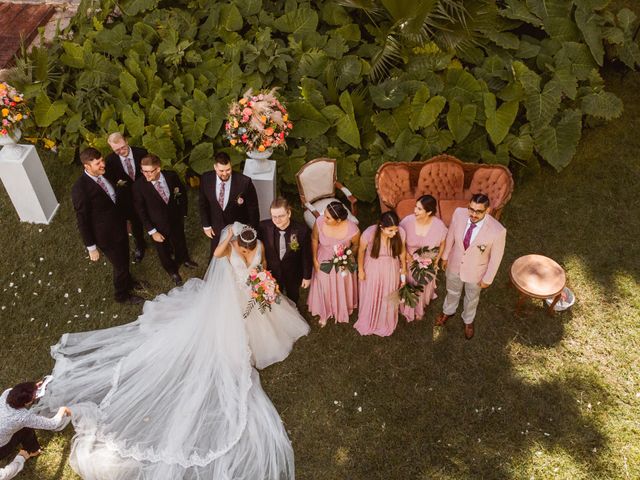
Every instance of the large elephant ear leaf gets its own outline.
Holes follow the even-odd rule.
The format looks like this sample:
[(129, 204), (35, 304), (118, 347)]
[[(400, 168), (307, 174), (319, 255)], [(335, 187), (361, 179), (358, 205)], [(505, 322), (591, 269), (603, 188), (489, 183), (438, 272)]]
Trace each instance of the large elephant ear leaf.
[(593, 57), (598, 65), (602, 67), (604, 58), (603, 33), (602, 26), (606, 20), (601, 16), (596, 14), (592, 11), (582, 7), (578, 7), (575, 13), (575, 20), (577, 25), (581, 32), (583, 37), (589, 48)]
[(566, 167), (574, 156), (578, 143), (581, 137), (582, 121), (582, 114), (580, 110), (567, 110), (556, 126), (548, 125), (538, 130), (534, 130), (534, 137), (535, 147), (538, 153), (551, 165), (558, 171)]
[(508, 133), (516, 117), (519, 106), (519, 101), (513, 101), (505, 102), (498, 108), (496, 108), (496, 96), (492, 93), (485, 93), (483, 97), (484, 101), (486, 121), (485, 126), (490, 137), (494, 145), (499, 145), (504, 139)]
[(607, 120), (611, 120), (615, 118), (619, 118), (623, 112), (623, 103), (615, 94), (601, 90), (601, 91), (591, 93), (583, 97), (581, 107), (583, 112), (589, 115)]
[(447, 124), (456, 142), (460, 143), (468, 136), (473, 126), (476, 117), (477, 107), (475, 104), (467, 104), (462, 106), (454, 100), (449, 105), (449, 110), (447, 114)]
[(434, 123), (446, 105), (446, 101), (445, 97), (439, 95), (429, 98), (430, 93), (429, 88), (425, 85), (420, 88), (412, 100), (411, 105), (410, 126), (414, 131), (428, 126)]
[(189, 159), (189, 165), (196, 173), (201, 174), (211, 170), (213, 155), (213, 144), (208, 142), (203, 142), (195, 146), (191, 152)]
[(67, 103), (63, 100), (57, 100), (52, 103), (45, 92), (41, 92), (36, 98), (36, 102), (34, 110), (35, 123), (40, 127), (47, 127), (64, 115), (67, 109)]

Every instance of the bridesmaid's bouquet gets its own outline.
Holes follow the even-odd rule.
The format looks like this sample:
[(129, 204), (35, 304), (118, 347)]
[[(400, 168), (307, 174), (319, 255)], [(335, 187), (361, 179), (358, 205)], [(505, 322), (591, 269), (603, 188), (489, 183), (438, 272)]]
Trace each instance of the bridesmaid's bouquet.
[(244, 319), (249, 315), (254, 306), (258, 306), (260, 313), (264, 314), (267, 310), (271, 311), (273, 303), (280, 303), (281, 297), (278, 283), (269, 271), (264, 269), (261, 265), (250, 271), (246, 283), (250, 288), (250, 299), (244, 312)]
[(409, 266), (413, 278), (418, 285), (423, 286), (425, 285), (434, 279), (437, 273), (437, 266), (434, 261), (439, 251), (439, 247), (437, 246), (432, 248), (424, 246), (418, 249), (413, 253), (411, 262)]
[(321, 263), (320, 270), (326, 273), (330, 273), (335, 268), (336, 272), (339, 272), (342, 277), (346, 276), (350, 272), (355, 272), (357, 268), (357, 263), (350, 246), (346, 246), (343, 244), (338, 244), (333, 246), (334, 254), (332, 259)]
[(392, 296), (392, 298), (407, 306), (412, 308), (416, 306), (425, 285), (434, 279), (437, 273), (437, 266), (434, 261), (439, 251), (438, 246), (432, 248), (426, 247), (422, 247), (416, 250), (412, 255), (412, 259), (409, 265), (410, 271), (417, 285), (412, 285), (407, 283), (398, 289)]

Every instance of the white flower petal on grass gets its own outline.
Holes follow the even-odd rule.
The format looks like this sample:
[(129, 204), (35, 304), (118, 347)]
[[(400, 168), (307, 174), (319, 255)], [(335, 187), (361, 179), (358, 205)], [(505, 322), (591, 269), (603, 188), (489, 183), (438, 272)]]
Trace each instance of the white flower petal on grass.
[(11, 281), (9, 284), (9, 287), (13, 287), (14, 285), (13, 281), (12, 283)]
[(117, 314), (113, 315), (114, 320), (116, 318), (118, 318), (118, 314)]
[(68, 292), (67, 294), (66, 292), (64, 295), (64, 298), (68, 298), (69, 296)]
[(48, 323), (45, 323), (45, 328), (48, 328)]
[(80, 289), (79, 287), (77, 290), (78, 293), (81, 293), (82, 291), (81, 287)]
[(4, 310), (6, 309), (6, 306), (2, 305), (1, 309)]
[(85, 318), (90, 318), (90, 314), (85, 314)]
[(34, 320), (33, 316), (31, 319), (30, 317), (30, 322), (33, 322)]
[(40, 233), (44, 230), (41, 228), (39, 228), (38, 231)]
[(53, 272), (49, 271), (51, 272), (48, 272), (48, 275), (51, 276)]
[(362, 412), (362, 407), (360, 406), (357, 408), (358, 412)]
[(44, 259), (43, 257), (39, 257), (39, 261), (41, 262), (45, 260)]

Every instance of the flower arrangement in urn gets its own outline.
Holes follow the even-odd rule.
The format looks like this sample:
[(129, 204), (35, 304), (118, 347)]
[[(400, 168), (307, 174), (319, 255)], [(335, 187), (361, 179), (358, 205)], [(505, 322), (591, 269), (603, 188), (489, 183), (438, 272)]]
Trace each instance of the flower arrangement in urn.
[(225, 126), (226, 136), (231, 145), (245, 152), (264, 152), (269, 149), (281, 147), (286, 148), (286, 138), (293, 126), (289, 120), (287, 110), (275, 95), (278, 88), (274, 88), (269, 91), (254, 92), (250, 88), (241, 98), (230, 105), (228, 117)]
[(17, 132), (22, 121), (29, 117), (30, 112), (25, 102), (22, 94), (18, 92), (15, 88), (5, 82), (0, 82), (0, 116), (1, 120), (0, 131), (0, 136), (9, 136), (15, 138)]

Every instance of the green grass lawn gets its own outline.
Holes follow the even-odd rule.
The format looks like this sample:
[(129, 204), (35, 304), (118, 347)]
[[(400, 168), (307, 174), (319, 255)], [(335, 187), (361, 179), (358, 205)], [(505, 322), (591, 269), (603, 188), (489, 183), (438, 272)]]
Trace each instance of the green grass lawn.
[[(360, 337), (350, 325), (329, 325), (321, 330), (314, 321), (310, 335), (298, 342), (290, 358), (261, 372), (262, 383), (284, 420), (295, 450), (298, 480), (378, 479), (640, 479), (640, 284), (640, 73), (621, 74), (610, 70), (606, 75), (608, 87), (624, 99), (625, 111), (623, 118), (585, 132), (574, 162), (559, 175), (546, 169), (520, 179), (502, 220), (509, 232), (503, 265), (494, 284), (481, 298), (475, 339), (466, 342), (458, 316), (441, 329), (431, 327), (443, 301), (443, 284), (439, 287), (440, 298), (431, 306), (426, 321), (400, 325), (391, 338)], [(46, 374), (53, 368), (48, 349), (64, 332), (101, 328), (133, 321), (141, 309), (113, 303), (110, 266), (90, 263), (77, 233), (69, 192), (80, 167), (59, 165), (54, 157), (43, 159), (61, 206), (51, 226), (20, 224), (4, 189), (0, 189), (0, 240), (4, 250), (0, 267), (0, 323), (2, 368), (0, 378), (2, 388)], [(545, 315), (540, 303), (529, 302), (522, 317), (513, 316), (516, 293), (508, 284), (508, 267), (516, 257), (538, 252), (556, 259), (568, 272), (569, 283), (579, 300), (572, 310), (552, 318)], [(29, 461), (21, 479), (77, 479), (67, 464), (71, 427), (62, 434), (40, 436), (47, 449), (39, 458)], [(172, 287), (152, 251), (140, 266), (132, 266), (133, 275), (152, 283), (147, 299)], [(193, 256), (202, 266), (195, 274), (204, 274), (208, 243), (198, 227), (195, 198), (193, 194), (188, 234)]]

